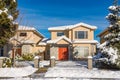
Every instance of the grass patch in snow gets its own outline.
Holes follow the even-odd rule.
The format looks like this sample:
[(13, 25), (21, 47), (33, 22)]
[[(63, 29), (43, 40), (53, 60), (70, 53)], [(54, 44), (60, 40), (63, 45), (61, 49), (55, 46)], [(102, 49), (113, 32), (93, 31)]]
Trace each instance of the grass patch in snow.
[(46, 67), (41, 67), (34, 73), (46, 73), (49, 67), (50, 66), (44, 66)]

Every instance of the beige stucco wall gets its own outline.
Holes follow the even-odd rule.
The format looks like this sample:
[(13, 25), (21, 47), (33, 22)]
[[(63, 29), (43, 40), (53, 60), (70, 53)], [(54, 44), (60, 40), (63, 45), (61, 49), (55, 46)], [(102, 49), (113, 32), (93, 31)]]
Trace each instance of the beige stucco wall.
[[(20, 30), (19, 32), (18, 30), (15, 36), (19, 41), (31, 40), (35, 42), (36, 43), (42, 39), (42, 37), (41, 37), (36, 34), (35, 33), (35, 32), (27, 30)], [(28, 35), (23, 37), (19, 36), (21, 32), (25, 33), (23, 32), (28, 33), (26, 34)]]
[(59, 41), (58, 40), (57, 44), (69, 44), (69, 42), (63, 39)]
[(56, 59), (57, 61), (58, 59), (58, 47), (51, 47), (50, 50), (50, 54), (51, 58), (53, 55)]
[(51, 31), (51, 40), (53, 40), (57, 38), (57, 32), (55, 31)]

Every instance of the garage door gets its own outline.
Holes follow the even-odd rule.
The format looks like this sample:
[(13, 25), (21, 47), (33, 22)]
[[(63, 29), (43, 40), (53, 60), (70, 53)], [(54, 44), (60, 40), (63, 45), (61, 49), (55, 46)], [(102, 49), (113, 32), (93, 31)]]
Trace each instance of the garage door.
[(68, 60), (68, 48), (66, 47), (60, 47), (59, 50), (59, 60)]

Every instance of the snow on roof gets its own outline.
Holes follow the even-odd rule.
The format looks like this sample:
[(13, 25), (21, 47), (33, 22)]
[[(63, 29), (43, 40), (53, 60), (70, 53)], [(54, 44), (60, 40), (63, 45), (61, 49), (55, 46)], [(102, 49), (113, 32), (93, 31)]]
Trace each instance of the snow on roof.
[(33, 27), (23, 26), (20, 25), (18, 28), (18, 30), (37, 30)]
[(73, 43), (96, 43), (97, 45), (98, 41), (96, 40), (81, 40), (83, 41), (78, 40), (74, 40)]
[(42, 34), (37, 30), (33, 27), (25, 26), (21, 26), (21, 24), (18, 28), (18, 30), (31, 30), (36, 32), (37, 34), (42, 36), (43, 37), (45, 36)]
[(72, 43), (70, 39), (69, 40), (66, 36), (62, 36), (57, 39), (53, 40), (46, 41), (48, 42), (46, 43), (56, 43), (61, 40), (64, 39), (69, 42)]
[(96, 28), (98, 27), (94, 26), (84, 23), (82, 23), (82, 22), (77, 24), (64, 26), (52, 27), (48, 28), (48, 30), (62, 30), (71, 29), (79, 26), (83, 26), (91, 29), (98, 29)]
[(106, 40), (105, 42), (99, 45), (98, 44), (98, 48), (100, 48), (106, 46), (106, 45), (108, 42)]
[(46, 42), (51, 39), (47, 38), (43, 38), (45, 39), (41, 39), (43, 40), (37, 44), (40, 45), (47, 45), (47, 43)]

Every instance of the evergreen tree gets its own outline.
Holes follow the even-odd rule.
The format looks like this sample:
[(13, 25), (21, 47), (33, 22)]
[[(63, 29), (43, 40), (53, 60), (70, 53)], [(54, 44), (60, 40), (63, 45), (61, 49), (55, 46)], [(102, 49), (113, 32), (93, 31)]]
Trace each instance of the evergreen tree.
[(18, 13), (17, 6), (17, 1), (15, 0), (0, 0), (0, 47), (1, 47), (8, 42), (9, 39), (13, 36), (14, 36), (14, 35), (17, 29), (18, 26), (19, 25), (14, 22), (15, 21), (17, 17), (19, 12)]
[(120, 70), (120, 22), (119, 24), (120, 19), (119, 15), (120, 11), (120, 6), (118, 6), (118, 0), (114, 0), (114, 1), (113, 5), (109, 7), (109, 9), (110, 13), (106, 17), (110, 24), (108, 28), (109, 33), (108, 34), (104, 36), (105, 42), (101, 45), (99, 46), (99, 50), (101, 55), (99, 55), (99, 60), (98, 58), (97, 63), (100, 67), (104, 67), (102, 66), (109, 68), (107, 67), (112, 68), (119, 68)]

